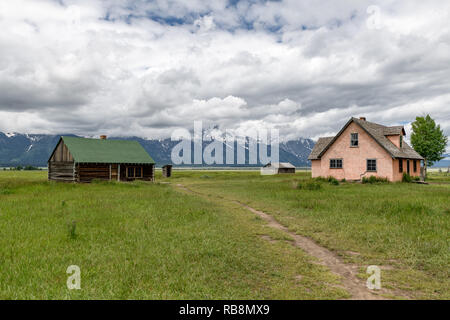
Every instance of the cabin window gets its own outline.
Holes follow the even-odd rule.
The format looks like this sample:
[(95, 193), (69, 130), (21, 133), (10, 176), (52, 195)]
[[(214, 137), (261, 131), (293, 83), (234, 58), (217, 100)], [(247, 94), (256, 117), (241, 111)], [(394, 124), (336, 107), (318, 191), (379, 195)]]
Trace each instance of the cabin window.
[(403, 138), (400, 134), (400, 144), (399, 142), (400, 148), (402, 148), (403, 144)]
[(330, 159), (330, 168), (333, 169), (342, 169), (343, 167), (343, 160), (341, 159)]
[(136, 167), (135, 170), (135, 177), (142, 177), (142, 168), (140, 167)]
[(350, 146), (353, 147), (358, 147), (359, 145), (358, 137), (358, 133), (351, 133), (351, 141)]
[(127, 167), (127, 177), (130, 178), (142, 178), (142, 167)]
[(402, 173), (403, 173), (403, 159), (399, 159), (399, 172)]
[(377, 160), (375, 159), (367, 159), (367, 171), (370, 172), (376, 172), (377, 170)]
[(417, 172), (417, 160), (414, 160), (413, 163), (413, 171), (416, 172)]

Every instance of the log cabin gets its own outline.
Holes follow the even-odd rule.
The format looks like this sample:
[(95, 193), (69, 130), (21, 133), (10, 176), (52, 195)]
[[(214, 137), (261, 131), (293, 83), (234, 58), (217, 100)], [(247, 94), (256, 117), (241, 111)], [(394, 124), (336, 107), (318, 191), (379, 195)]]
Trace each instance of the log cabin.
[(155, 162), (140, 144), (139, 142), (126, 140), (108, 140), (106, 136), (101, 136), (100, 139), (94, 139), (66, 136), (62, 136), (53, 151), (48, 161), (48, 180), (68, 182), (91, 182), (92, 180), (129, 181), (137, 180), (154, 181), (154, 172)]

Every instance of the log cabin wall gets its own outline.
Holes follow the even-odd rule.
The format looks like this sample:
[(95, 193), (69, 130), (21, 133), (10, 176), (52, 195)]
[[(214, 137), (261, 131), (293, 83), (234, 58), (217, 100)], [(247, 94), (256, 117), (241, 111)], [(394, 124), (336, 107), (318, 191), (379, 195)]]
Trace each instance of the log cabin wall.
[(150, 181), (154, 181), (154, 176), (155, 172), (154, 167), (156, 166), (152, 165), (144, 165), (143, 168), (143, 180)]
[(76, 180), (76, 174), (77, 174), (75, 165), (74, 160), (67, 147), (61, 139), (48, 163), (48, 179), (50, 180), (68, 182), (72, 182)]
[(82, 164), (78, 164), (78, 181), (81, 182), (90, 182), (95, 179), (102, 180), (110, 180), (110, 165), (108, 164), (88, 164), (80, 163)]
[(67, 182), (71, 182), (76, 181), (76, 167), (74, 166), (74, 162), (49, 162), (48, 165), (48, 179), (50, 180)]
[(50, 157), (50, 162), (73, 162), (74, 160), (69, 150), (62, 140), (58, 143), (58, 144), (51, 158)]
[[(154, 165), (152, 164), (138, 165), (140, 164), (120, 164), (120, 181), (128, 181), (139, 180), (150, 181), (154, 181), (154, 173), (155, 175)], [(143, 173), (141, 178), (133, 178), (127, 177), (127, 168), (130, 167), (141, 167), (142, 169), (142, 173)]]

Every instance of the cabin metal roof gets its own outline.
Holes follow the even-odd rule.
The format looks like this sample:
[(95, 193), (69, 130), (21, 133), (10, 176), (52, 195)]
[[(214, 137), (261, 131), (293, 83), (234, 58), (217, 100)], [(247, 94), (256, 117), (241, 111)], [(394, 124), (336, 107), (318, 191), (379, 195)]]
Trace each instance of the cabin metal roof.
[(295, 170), (295, 166), (290, 163), (284, 162), (279, 162), (277, 163), (269, 163), (264, 166), (264, 168), (294, 168)]
[(66, 136), (62, 136), (61, 138), (69, 150), (76, 163), (91, 163), (138, 164), (155, 164), (154, 160), (151, 157), (145, 150), (138, 141), (125, 140), (94, 139)]

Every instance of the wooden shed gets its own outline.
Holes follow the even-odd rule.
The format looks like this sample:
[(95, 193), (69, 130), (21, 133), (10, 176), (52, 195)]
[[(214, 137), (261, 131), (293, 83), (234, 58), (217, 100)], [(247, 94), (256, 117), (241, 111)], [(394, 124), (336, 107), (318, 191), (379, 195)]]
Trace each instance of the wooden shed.
[(295, 166), (289, 163), (268, 163), (268, 164), (261, 168), (261, 174), (264, 175), (287, 174), (295, 174), (296, 170)]
[(172, 173), (172, 165), (164, 165), (162, 168), (162, 173), (163, 177), (167, 178), (171, 177)]
[(51, 155), (48, 161), (48, 180), (72, 182), (89, 182), (94, 179), (105, 180), (130, 181), (139, 179), (140, 180), (153, 181), (155, 162), (145, 150), (137, 141), (123, 140), (107, 140), (105, 135), (99, 139), (94, 139), (66, 136), (62, 136)]

